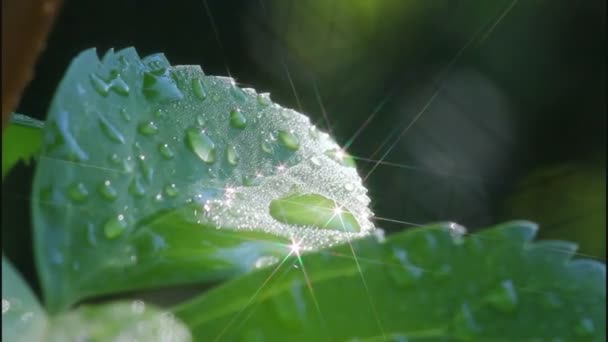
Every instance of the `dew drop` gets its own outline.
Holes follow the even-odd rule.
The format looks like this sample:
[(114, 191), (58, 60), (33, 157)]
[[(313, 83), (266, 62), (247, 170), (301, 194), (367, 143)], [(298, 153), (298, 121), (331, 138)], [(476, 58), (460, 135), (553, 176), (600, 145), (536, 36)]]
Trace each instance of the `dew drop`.
[(97, 75), (93, 73), (91, 74), (90, 75), (90, 80), (93, 87), (96, 92), (102, 96), (105, 97), (109, 94), (110, 85), (105, 82), (102, 78)]
[(204, 162), (210, 164), (214, 163), (215, 159), (216, 152), (215, 143), (206, 135), (204, 131), (194, 128), (189, 128), (186, 133), (186, 138), (188, 145), (193, 152)]
[(202, 127), (205, 126), (206, 121), (204, 116), (202, 115), (198, 115), (196, 118), (197, 124)]
[(247, 97), (244, 91), (238, 87), (236, 86), (232, 86), (230, 89), (231, 94), (232, 94), (235, 99), (241, 102), (245, 102), (247, 98)]
[(257, 95), (257, 100), (259, 104), (265, 107), (271, 104), (270, 94), (268, 93), (264, 93)]
[(226, 150), (226, 159), (229, 164), (233, 166), (235, 166), (238, 164), (239, 158), (238, 152), (236, 150), (234, 146), (229, 146)]
[(139, 300), (134, 300), (131, 304), (131, 309), (134, 314), (142, 314), (145, 310), (145, 304), (143, 301)]
[(496, 288), (486, 295), (485, 300), (488, 303), (495, 309), (501, 312), (508, 313), (514, 312), (518, 305), (518, 298), (517, 293), (513, 284), (511, 280), (505, 280), (500, 283), (497, 288)]
[(138, 132), (144, 135), (153, 135), (157, 133), (158, 131), (158, 126), (152, 121), (142, 122), (138, 127)]
[(278, 135), (279, 139), (279, 140), (284, 146), (293, 151), (294, 151), (298, 150), (300, 146), (300, 142), (298, 138), (291, 132), (280, 130)]
[(129, 122), (131, 121), (131, 117), (127, 110), (123, 108), (123, 109), (120, 110), (120, 114), (123, 118), (125, 121)]
[(207, 96), (207, 94), (203, 86), (203, 84), (201, 80), (197, 78), (193, 79), (192, 80), (192, 88), (196, 97), (201, 100), (205, 100)]
[(149, 100), (154, 100), (164, 102), (169, 102), (183, 99), (183, 95), (175, 83), (173, 79), (164, 75), (157, 75), (151, 72), (145, 72), (143, 79), (143, 92), (145, 97)]
[(129, 187), (129, 193), (132, 195), (136, 197), (142, 197), (145, 195), (146, 191), (139, 176), (137, 176), (132, 179), (130, 184)]
[(275, 264), (279, 262), (280, 260), (275, 256), (262, 256), (257, 259), (254, 264), (255, 268), (264, 268)]
[(360, 227), (354, 215), (348, 210), (334, 201), (321, 195), (313, 193), (303, 194), (294, 193), (278, 199), (272, 200), (269, 207), (270, 215), (279, 222), (290, 224), (300, 225), (322, 229), (328, 229), (349, 232), (356, 232), (360, 231)]
[(166, 159), (171, 159), (174, 157), (174, 153), (170, 146), (166, 143), (164, 143), (159, 145), (159, 151), (162, 156)]
[(154, 169), (152, 168), (144, 155), (140, 155), (138, 158), (138, 163), (142, 174), (147, 182), (150, 183), (152, 182), (154, 174)]
[(172, 184), (167, 185), (164, 190), (165, 194), (169, 197), (173, 197), (177, 196), (179, 192), (175, 184), (172, 183)]
[(127, 222), (123, 214), (118, 214), (118, 215), (109, 219), (104, 225), (104, 235), (109, 239), (114, 239), (122, 235), (124, 231), (128, 228)]
[(243, 129), (245, 128), (247, 124), (247, 120), (240, 110), (241, 109), (232, 109), (230, 113), (230, 123), (232, 127), (239, 129)]
[(107, 200), (111, 201), (115, 200), (117, 196), (117, 192), (115, 188), (112, 186), (111, 181), (107, 180), (106, 180), (99, 186), (98, 190), (100, 194), (103, 197)]
[(270, 141), (265, 139), (261, 143), (261, 147), (262, 151), (263, 151), (268, 154), (272, 154), (273, 150)]
[(319, 166), (321, 166), (321, 162), (319, 158), (317, 156), (313, 156), (310, 160), (312, 164), (318, 167)]
[(130, 92), (130, 89), (128, 85), (120, 76), (121, 75), (117, 75), (116, 78), (111, 81), (111, 84), (110, 89), (119, 95), (124, 96), (128, 96)]
[(392, 250), (392, 254), (390, 257), (391, 263), (387, 264), (387, 270), (389, 275), (398, 287), (408, 287), (417, 283), (423, 274), (423, 270), (410, 262), (407, 255), (407, 251), (403, 249), (398, 249), (396, 248)]
[(344, 187), (348, 192), (352, 192), (355, 188), (355, 185), (351, 183), (346, 183), (345, 185), (344, 183)]
[(82, 202), (86, 200), (89, 194), (89, 193), (86, 187), (83, 183), (77, 182), (79, 183), (74, 183), (69, 186), (68, 189), (68, 195), (71, 200), (78, 203)]
[(107, 137), (111, 140), (118, 143), (124, 143), (125, 141), (124, 137), (123, 136), (118, 129), (107, 120), (104, 116), (100, 115), (99, 118), (99, 123), (102, 130)]

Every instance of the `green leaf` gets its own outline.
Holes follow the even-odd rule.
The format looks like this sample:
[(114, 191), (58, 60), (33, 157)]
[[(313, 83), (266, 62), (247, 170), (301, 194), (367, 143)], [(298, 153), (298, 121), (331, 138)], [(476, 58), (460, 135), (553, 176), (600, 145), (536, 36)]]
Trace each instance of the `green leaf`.
[[(318, 131), (305, 116), (272, 103), (268, 94), (257, 94), (253, 89), (239, 89), (231, 78), (205, 76), (198, 66), (171, 67), (163, 55), (159, 54), (140, 59), (133, 48), (117, 52), (109, 51), (100, 62), (94, 50), (88, 50), (75, 58), (55, 94), (44, 130), (44, 145), (35, 176), (32, 202), (34, 218), (36, 257), (47, 308), (52, 312), (63, 309), (80, 298), (118, 291), (197, 282), (231, 276), (288, 254), (293, 240), (305, 251), (339, 243), (369, 234), (374, 228), (369, 219), (369, 199), (351, 160), (327, 134)], [(315, 222), (302, 218), (315, 210), (277, 217), (269, 210), (271, 202), (296, 194), (326, 199), (321, 202), (340, 207), (348, 226)], [(265, 261), (249, 262), (258, 256), (266, 257)], [(283, 242), (277, 250), (277, 239)]]
[(82, 306), (73, 311), (59, 315), (53, 319), (52, 327), (45, 341), (53, 342), (104, 341), (138, 341), (161, 342), (191, 342), (191, 335), (187, 328), (171, 314), (145, 304), (141, 300), (130, 302), (117, 302), (94, 306)]
[(30, 159), (38, 153), (42, 144), (42, 131), (43, 123), (39, 121), (21, 114), (12, 114), (10, 123), (3, 133), (2, 140), (2, 179), (19, 161), (23, 161), (28, 164)]
[(27, 285), (8, 260), (7, 261), (3, 255), (2, 260), (2, 341), (28, 342), (33, 341), (41, 341), (47, 325), (47, 319), (45, 314), (34, 295)]
[(369, 238), (303, 256), (289, 259), (277, 266), (242, 276), (177, 307), (174, 312), (191, 328), (195, 340), (340, 341), (395, 341), (428, 340), (531, 341), (535, 340), (600, 341), (605, 337), (605, 264), (589, 260), (571, 260), (576, 245), (557, 241), (530, 242), (536, 232), (536, 225), (526, 222), (511, 222), (465, 237), (460, 235), (462, 228), (452, 223), (411, 230), (391, 236), (384, 242)]

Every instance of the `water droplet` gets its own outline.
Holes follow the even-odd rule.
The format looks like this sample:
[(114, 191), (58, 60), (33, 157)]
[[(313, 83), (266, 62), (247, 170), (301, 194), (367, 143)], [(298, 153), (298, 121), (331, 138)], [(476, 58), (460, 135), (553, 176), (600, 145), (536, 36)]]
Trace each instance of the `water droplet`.
[(143, 301), (139, 300), (134, 300), (131, 304), (131, 309), (134, 314), (142, 314), (145, 310), (145, 304)]
[(244, 91), (238, 87), (236, 86), (232, 86), (230, 89), (230, 91), (234, 98), (239, 101), (242, 102), (246, 101), (247, 97)]
[(387, 266), (387, 272), (392, 279), (398, 286), (403, 287), (411, 286), (417, 283), (423, 274), (423, 270), (410, 262), (407, 255), (407, 251), (403, 249), (398, 249), (396, 248), (392, 250), (390, 258), (391, 262)]
[(351, 192), (355, 189), (355, 185), (352, 183), (348, 183), (344, 184), (345, 191), (346, 190), (348, 191)]
[(111, 81), (110, 89), (116, 93), (122, 96), (128, 96), (130, 92), (130, 89), (128, 85), (120, 76), (121, 75), (117, 75), (116, 78)]
[(62, 138), (64, 143), (68, 146), (68, 150), (66, 154), (66, 158), (72, 161), (84, 161), (88, 160), (88, 155), (79, 145), (76, 138), (71, 134), (69, 127), (70, 120), (69, 119), (69, 113), (66, 111), (59, 111), (58, 115), (55, 122), (57, 128)]
[(215, 143), (206, 135), (204, 131), (195, 128), (191, 128), (186, 131), (188, 145), (191, 149), (200, 159), (206, 163), (211, 164), (215, 161), (215, 153), (216, 155)]
[(175, 83), (173, 79), (165, 75), (160, 75), (150, 72), (145, 72), (143, 79), (143, 92), (145, 97), (149, 100), (154, 100), (164, 102), (169, 102), (183, 99), (183, 95)]
[(9, 311), (10, 309), (11, 305), (10, 301), (4, 298), (2, 298), (2, 313), (3, 315)]
[(92, 73), (91, 75), (90, 73), (90, 80), (93, 87), (96, 92), (101, 95), (105, 97), (109, 94), (110, 85), (105, 82), (102, 78), (97, 75)]
[(115, 200), (117, 196), (117, 192), (115, 188), (112, 186), (111, 181), (107, 180), (100, 184), (100, 185), (98, 189), (99, 193), (106, 199), (111, 201)]
[(159, 108), (160, 109), (156, 109), (152, 111), (152, 115), (157, 118), (159, 118), (163, 116), (163, 111)]
[(494, 308), (499, 311), (507, 313), (513, 312), (517, 308), (518, 302), (518, 298), (517, 293), (513, 284), (511, 280), (505, 280), (500, 283), (498, 287), (485, 296), (485, 301), (488, 303)]
[(228, 146), (228, 147), (226, 150), (226, 159), (229, 164), (233, 166), (235, 166), (238, 164), (239, 158), (238, 152), (236, 150), (234, 146)]
[(313, 156), (310, 160), (312, 164), (318, 167), (319, 166), (321, 166), (321, 162), (319, 158), (317, 156)]
[(198, 115), (196, 118), (197, 124), (202, 127), (205, 126), (206, 121), (204, 116), (202, 115)]
[(343, 150), (341, 149), (333, 149), (325, 152), (325, 155), (329, 156), (330, 158), (339, 163), (342, 165), (350, 167), (356, 167), (356, 164), (352, 156), (351, 156)]
[(289, 132), (281, 130), (278, 135), (279, 139), (279, 140), (284, 146), (293, 151), (298, 150), (300, 146), (300, 142), (298, 138), (291, 132)]
[(575, 332), (580, 336), (590, 336), (594, 333), (595, 329), (594, 325), (592, 320), (588, 318), (582, 318), (578, 323), (576, 327), (575, 328)]
[(132, 179), (130, 184), (129, 187), (129, 193), (137, 197), (143, 197), (145, 194), (145, 189), (139, 176), (137, 176)]
[(265, 107), (271, 104), (271, 100), (270, 95), (269, 93), (263, 93), (258, 95), (257, 96), (257, 100), (259, 104)]
[(153, 135), (157, 133), (158, 132), (158, 128), (156, 124), (152, 121), (142, 122), (138, 127), (138, 132), (144, 135)]
[(105, 135), (113, 141), (119, 143), (124, 143), (125, 141), (123, 136), (118, 129), (107, 120), (103, 115), (99, 115), (99, 123), (101, 128)]
[(254, 266), (259, 269), (260, 268), (268, 267), (277, 263), (280, 261), (276, 256), (264, 256), (260, 257), (255, 261)]
[(171, 159), (174, 157), (174, 153), (170, 146), (166, 143), (164, 143), (159, 145), (159, 151), (162, 156), (166, 159)]
[(207, 93), (204, 88), (201, 80), (197, 78), (193, 79), (192, 80), (192, 88), (194, 92), (195, 96), (201, 100), (205, 100), (207, 96)]
[(230, 123), (232, 127), (240, 129), (244, 129), (245, 128), (247, 124), (247, 120), (240, 110), (241, 109), (232, 109), (230, 113)]
[(360, 231), (360, 227), (354, 215), (347, 209), (340, 205), (335, 201), (318, 194), (311, 193), (307, 194), (296, 194), (291, 194), (279, 199), (272, 200), (269, 207), (270, 215), (275, 219), (280, 222), (297, 225), (310, 226), (322, 229), (330, 229), (348, 232), (356, 232)]
[(120, 114), (123, 118), (125, 121), (129, 122), (131, 121), (131, 117), (127, 110), (123, 108), (123, 109), (120, 110)]
[(464, 302), (461, 307), (461, 320), (459, 320), (455, 328), (460, 334), (457, 335), (463, 335), (469, 337), (479, 334), (483, 330), (476, 321), (467, 302)]
[(175, 184), (170, 184), (165, 187), (165, 194), (170, 197), (174, 197), (178, 195), (179, 192)]
[(104, 231), (104, 235), (109, 239), (114, 239), (122, 235), (124, 231), (128, 228), (127, 220), (125, 218), (123, 214), (118, 214), (118, 215), (109, 219), (105, 224), (103, 229)]
[(260, 184), (262, 179), (262, 175), (260, 174), (255, 174), (257, 175), (253, 175), (243, 176), (243, 185), (248, 186), (256, 186)]
[(86, 187), (83, 183), (77, 182), (79, 183), (74, 183), (69, 186), (68, 191), (68, 195), (72, 201), (77, 202), (82, 202), (86, 200), (89, 194), (89, 193)]
[(261, 147), (262, 151), (263, 151), (268, 154), (272, 154), (273, 150), (270, 141), (265, 139), (261, 143)]

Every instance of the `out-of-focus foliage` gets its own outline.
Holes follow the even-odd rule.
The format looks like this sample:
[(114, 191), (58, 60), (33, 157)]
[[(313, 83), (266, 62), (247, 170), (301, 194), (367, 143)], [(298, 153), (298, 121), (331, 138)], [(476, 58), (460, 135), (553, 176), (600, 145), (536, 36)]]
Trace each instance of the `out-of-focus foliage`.
[(13, 166), (20, 161), (24, 161), (27, 165), (35, 155), (39, 152), (42, 142), (42, 135), (41, 130), (43, 123), (37, 120), (18, 114), (13, 114), (10, 123), (2, 135), (2, 180)]
[(504, 216), (508, 218), (525, 217), (540, 223), (545, 229), (541, 230), (542, 238), (561, 239), (566, 239), (577, 242), (580, 246), (580, 253), (606, 259), (606, 169), (588, 165), (565, 164), (552, 167), (543, 168), (529, 174), (520, 184), (506, 203), (504, 209)]

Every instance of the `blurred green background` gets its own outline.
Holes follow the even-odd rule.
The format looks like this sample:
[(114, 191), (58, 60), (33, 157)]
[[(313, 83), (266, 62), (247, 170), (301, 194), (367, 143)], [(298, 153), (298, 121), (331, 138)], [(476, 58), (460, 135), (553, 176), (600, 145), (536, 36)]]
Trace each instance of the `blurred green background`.
[[(475, 1), (445, 0), (302, 0), (298, 1), (268, 0), (215, 1), (121, 0), (91, 1), (67, 0), (18, 110), (43, 120), (53, 92), (72, 58), (83, 49), (97, 47), (100, 54), (109, 48), (136, 47), (141, 55), (163, 51), (173, 64), (199, 64), (207, 74), (232, 76), (242, 85), (270, 92), (274, 101), (308, 114), (319, 127), (332, 133), (356, 157), (361, 176), (365, 175), (378, 225), (389, 233), (413, 226), (399, 221), (419, 224), (447, 220), (459, 222), (472, 231), (508, 219), (528, 219), (541, 223), (541, 237), (574, 240), (580, 244), (579, 253), (605, 260), (606, 250), (606, 79), (606, 2), (601, 0), (572, 1), (568, 0)], [(3, 183), (3, 250), (31, 280), (34, 276), (30, 245), (29, 195), (33, 168), (21, 164)], [(373, 167), (384, 154), (384, 162)]]

